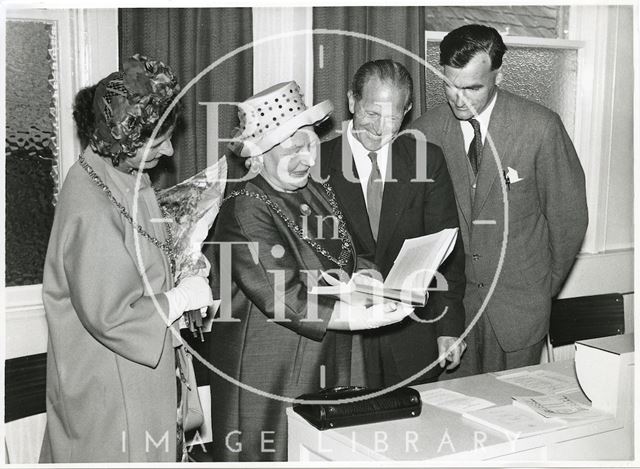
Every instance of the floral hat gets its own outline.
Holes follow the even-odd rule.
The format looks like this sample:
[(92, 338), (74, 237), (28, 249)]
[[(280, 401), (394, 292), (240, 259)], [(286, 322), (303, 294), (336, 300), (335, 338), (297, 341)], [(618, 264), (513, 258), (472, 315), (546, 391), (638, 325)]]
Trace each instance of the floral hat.
[(333, 105), (328, 99), (310, 108), (306, 107), (298, 84), (294, 80), (277, 84), (251, 97), (238, 105), (240, 124), (230, 148), (238, 155), (244, 157), (249, 157), (261, 155), (290, 137), (301, 127), (318, 124), (326, 119), (333, 110)]
[(93, 111), (95, 118), (95, 127), (91, 140), (92, 149), (104, 157), (111, 157), (115, 165), (122, 156), (129, 157), (134, 155), (138, 148), (144, 145), (146, 139), (141, 137), (143, 133), (151, 131), (180, 89), (176, 78), (171, 69), (162, 62), (137, 54), (125, 61), (122, 71), (114, 72), (99, 82), (96, 88), (93, 100)]

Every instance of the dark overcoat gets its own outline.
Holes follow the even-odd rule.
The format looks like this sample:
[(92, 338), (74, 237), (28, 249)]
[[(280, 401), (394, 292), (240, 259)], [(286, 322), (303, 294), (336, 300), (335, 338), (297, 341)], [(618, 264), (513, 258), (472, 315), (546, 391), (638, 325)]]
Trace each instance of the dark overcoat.
[[(210, 339), (209, 358), (215, 369), (211, 374), (213, 445), (213, 461), (282, 461), (287, 459), (286, 407), (291, 405), (291, 399), (305, 393), (318, 391), (321, 386), (350, 385), (352, 337), (350, 333), (329, 331), (327, 325), (336, 299), (328, 297), (317, 297), (317, 304), (309, 301), (307, 291), (320, 271), (339, 268), (321, 250), (337, 259), (341, 250), (341, 242), (334, 238), (334, 218), (324, 188), (312, 181), (302, 190), (292, 193), (276, 192), (260, 175), (251, 180), (235, 187), (236, 191), (243, 189), (261, 199), (246, 195), (231, 196), (222, 206), (216, 222), (214, 242), (220, 243), (216, 264), (221, 267), (219, 280), (222, 296), (220, 315), (213, 324)], [(354, 253), (350, 248), (345, 273), (352, 274)], [(225, 243), (234, 243), (227, 252), (231, 254), (230, 267), (225, 261)], [(224, 282), (231, 282), (231, 299), (225, 298)], [(294, 229), (294, 224), (303, 231), (312, 243)], [(309, 212), (307, 223), (302, 219)]]

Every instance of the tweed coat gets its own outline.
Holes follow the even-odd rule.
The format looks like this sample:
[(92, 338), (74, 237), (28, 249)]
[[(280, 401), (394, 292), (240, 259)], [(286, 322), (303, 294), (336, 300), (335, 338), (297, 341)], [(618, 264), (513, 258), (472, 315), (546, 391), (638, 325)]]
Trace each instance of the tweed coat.
[[(454, 186), (462, 236), (465, 247), (467, 285), (465, 299), (468, 326), (487, 301), (485, 311), (496, 334), (500, 347), (507, 352), (520, 350), (541, 341), (548, 331), (551, 298), (558, 293), (580, 248), (588, 222), (584, 173), (573, 145), (558, 115), (544, 107), (499, 88), (478, 172), (475, 195), (472, 199), (468, 167), (460, 124), (446, 103), (429, 111), (411, 125), (425, 133), (428, 140), (442, 147)], [(512, 175), (508, 187), (503, 170)], [(495, 143), (495, 155), (491, 143)]]
[[(416, 141), (408, 135), (400, 135), (392, 144), (390, 157), (391, 177), (385, 182), (377, 243), (372, 236), (366, 206), (353, 157), (347, 140), (341, 137), (323, 143), (321, 147), (321, 175), (328, 178), (334, 188), (356, 244), (356, 252), (374, 262), (385, 278), (393, 264), (405, 240), (459, 226), (452, 185), (441, 149), (428, 143), (425, 160), (416, 157)], [(460, 239), (451, 254), (439, 270), (447, 281), (446, 291), (431, 291), (426, 307), (416, 309), (416, 317), (431, 322), (418, 322), (410, 317), (399, 323), (366, 333), (364, 339), (367, 385), (374, 387), (391, 385), (415, 375), (433, 364), (438, 357), (437, 336), (458, 336), (462, 333), (464, 320), (463, 298), (464, 292), (464, 255)], [(439, 373), (440, 369), (436, 362), (421, 378), (433, 377)], [(352, 180), (343, 168), (343, 161), (353, 172)], [(418, 166), (426, 160), (426, 169)], [(441, 319), (435, 319), (445, 312)]]
[[(44, 268), (43, 299), (49, 333), (48, 338), (46, 394), (47, 424), (41, 461), (59, 463), (82, 462), (131, 462), (176, 461), (176, 386), (175, 357), (171, 334), (164, 320), (155, 308), (135, 303), (142, 296), (166, 291), (173, 285), (166, 255), (148, 240), (140, 237), (142, 267), (138, 267), (132, 228), (77, 162), (70, 168), (59, 197)], [(117, 199), (131, 212), (136, 177), (114, 169), (108, 161), (86, 150), (86, 159)], [(149, 222), (151, 218), (162, 217), (147, 176), (142, 178), (137, 220), (147, 231), (161, 240), (165, 237), (163, 224)], [(145, 287), (139, 270), (146, 274), (151, 290)]]
[[(339, 268), (336, 264), (320, 253), (317, 247), (325, 249), (334, 257), (338, 256), (341, 243), (319, 233), (318, 224), (303, 221), (305, 204), (310, 211), (309, 220), (317, 220), (316, 216), (328, 217), (332, 212), (322, 187), (310, 180), (307, 187), (293, 193), (276, 192), (260, 175), (236, 186), (236, 190), (244, 189), (259, 196), (266, 196), (277, 205), (267, 205), (265, 201), (243, 195), (228, 199), (222, 206), (217, 220), (213, 238), (214, 242), (255, 243), (252, 249), (240, 244), (231, 246), (231, 272), (226, 271), (223, 263), (220, 282), (223, 286), (225, 275), (231, 277), (231, 321), (224, 320), (225, 297), (223, 293), (220, 318), (213, 325), (210, 337), (209, 360), (216, 369), (211, 374), (213, 438), (213, 461), (285, 461), (287, 456), (286, 409), (291, 403), (286, 401), (305, 393), (318, 391), (322, 386), (350, 385), (352, 333), (326, 330), (336, 299), (328, 297), (317, 297), (317, 311), (308, 302), (307, 291), (318, 271)], [(299, 227), (304, 227), (309, 238), (318, 243), (316, 248), (296, 234), (276, 209)], [(333, 224), (326, 217), (321, 225), (324, 233), (333, 235)], [(348, 275), (352, 273), (355, 254), (351, 248), (351, 263), (344, 268)], [(222, 256), (220, 250), (216, 257), (218, 267)]]

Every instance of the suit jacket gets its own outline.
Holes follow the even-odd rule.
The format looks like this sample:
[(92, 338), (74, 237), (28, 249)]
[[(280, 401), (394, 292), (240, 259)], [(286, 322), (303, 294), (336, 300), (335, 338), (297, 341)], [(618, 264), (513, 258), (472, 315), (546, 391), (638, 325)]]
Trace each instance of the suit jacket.
[[(451, 182), (441, 150), (434, 145), (428, 144), (426, 175), (430, 182), (419, 177), (415, 140), (406, 135), (401, 135), (392, 144), (390, 150), (391, 180), (385, 182), (377, 243), (372, 237), (364, 198), (347, 138), (340, 137), (321, 144), (321, 175), (329, 178), (353, 237), (357, 252), (375, 263), (385, 278), (406, 239), (420, 236), (459, 226)], [(436, 338), (440, 336), (459, 336), (463, 330), (464, 314), (462, 300), (464, 292), (464, 257), (461, 243), (458, 242), (452, 253), (440, 269), (448, 284), (448, 291), (431, 291), (426, 307), (417, 309), (415, 314), (421, 319), (435, 322), (422, 323), (409, 318), (398, 324), (385, 327), (367, 334), (365, 342), (365, 364), (369, 386), (389, 385), (409, 377), (431, 365), (438, 356)], [(425, 376), (432, 376), (440, 372), (437, 364), (428, 370)], [(343, 154), (347, 169), (352, 169), (353, 178), (342, 168)], [(378, 354), (376, 341), (379, 341), (381, 364), (373, 353)], [(434, 320), (444, 312), (446, 312), (440, 320)]]
[[(460, 125), (447, 104), (440, 105), (419, 118), (412, 126), (426, 134), (428, 140), (442, 147), (454, 186), (462, 236), (465, 245), (467, 285), (465, 299), (468, 324), (487, 300), (486, 311), (501, 347), (508, 352), (522, 349), (542, 340), (548, 330), (551, 298), (558, 293), (581, 245), (588, 222), (584, 174), (572, 143), (558, 115), (542, 106), (500, 89), (493, 109), (478, 173), (475, 196), (472, 200), (466, 156)], [(507, 188), (503, 172), (516, 170), (519, 180), (512, 180)]]

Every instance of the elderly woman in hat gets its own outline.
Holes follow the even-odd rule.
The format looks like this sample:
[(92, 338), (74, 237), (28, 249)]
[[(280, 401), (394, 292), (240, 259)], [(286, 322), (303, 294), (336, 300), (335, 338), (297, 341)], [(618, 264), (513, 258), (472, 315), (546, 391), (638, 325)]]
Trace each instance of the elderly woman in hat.
[(162, 156), (173, 156), (171, 138), (177, 116), (176, 107), (160, 122), (180, 88), (170, 68), (160, 62), (136, 54), (125, 62), (122, 70), (112, 73), (94, 86), (80, 91), (76, 98), (74, 114), (80, 137), (89, 143), (69, 171), (59, 197), (44, 268), (43, 299), (49, 330), (46, 391), (47, 425), (41, 457), (42, 462), (145, 462), (182, 460), (184, 456), (180, 427), (182, 411), (178, 405), (184, 392), (176, 378), (178, 358), (182, 352), (171, 325), (186, 311), (212, 304), (211, 289), (203, 277), (188, 277), (174, 287), (171, 269), (171, 254), (166, 224), (154, 222), (163, 218), (148, 177), (141, 170), (154, 167)]
[(253, 461), (286, 460), (287, 442), (285, 409), (294, 397), (326, 387), (350, 384), (352, 363), (352, 330), (370, 329), (397, 322), (412, 312), (411, 308), (393, 303), (378, 304), (368, 307), (326, 296), (310, 296), (307, 291), (316, 284), (319, 272), (334, 271), (348, 277), (358, 267), (353, 245), (331, 187), (309, 178), (319, 143), (312, 126), (327, 118), (333, 108), (328, 100), (307, 109), (296, 82), (277, 84), (239, 105), (240, 126), (236, 154), (248, 159), (249, 172), (222, 203), (213, 238), (219, 247), (218, 259), (222, 302), (220, 316), (213, 325), (210, 343), (212, 411), (214, 461)]

